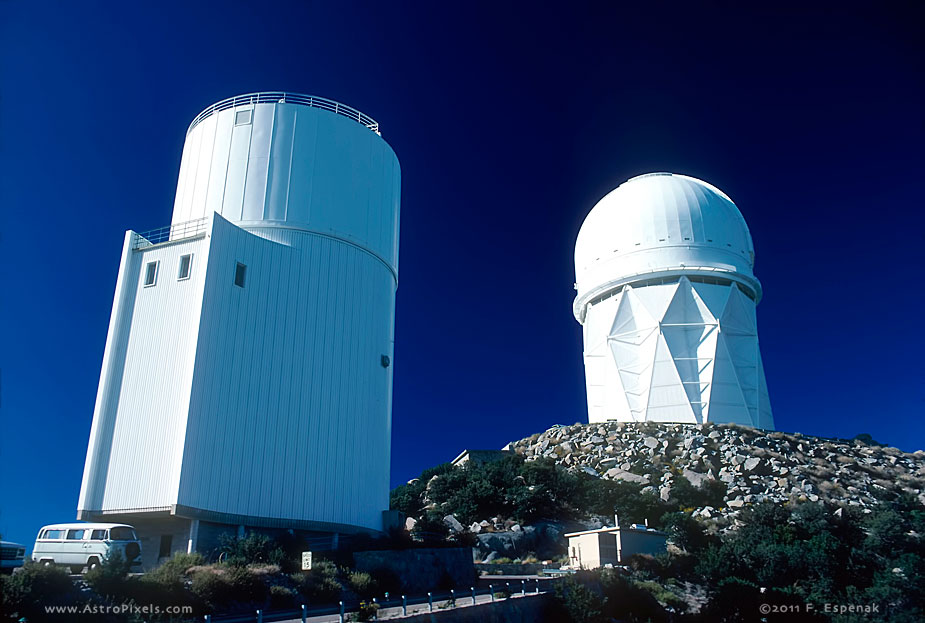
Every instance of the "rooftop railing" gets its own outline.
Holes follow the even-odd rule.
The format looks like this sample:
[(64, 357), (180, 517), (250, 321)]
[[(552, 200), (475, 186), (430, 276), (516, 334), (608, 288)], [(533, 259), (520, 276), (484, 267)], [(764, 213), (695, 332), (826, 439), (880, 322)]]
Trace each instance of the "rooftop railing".
[(136, 250), (163, 243), (191, 238), (203, 233), (208, 229), (209, 217), (204, 217), (199, 219), (173, 224), (163, 227), (135, 234), (132, 249)]
[(376, 133), (380, 135), (378, 122), (361, 112), (351, 107), (326, 98), (283, 92), (261, 92), (242, 95), (220, 101), (203, 110), (193, 121), (188, 129), (188, 133), (200, 123), (217, 112), (243, 105), (251, 105), (261, 103), (282, 103), (302, 105), (326, 110), (353, 120), (366, 127)]

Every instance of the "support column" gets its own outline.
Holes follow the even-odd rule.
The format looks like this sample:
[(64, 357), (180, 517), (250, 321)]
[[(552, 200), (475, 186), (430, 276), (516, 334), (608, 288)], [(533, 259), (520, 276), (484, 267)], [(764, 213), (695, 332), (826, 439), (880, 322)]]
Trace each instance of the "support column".
[(192, 519), (190, 522), (189, 533), (189, 537), (187, 551), (188, 555), (196, 551), (198, 543), (199, 519)]

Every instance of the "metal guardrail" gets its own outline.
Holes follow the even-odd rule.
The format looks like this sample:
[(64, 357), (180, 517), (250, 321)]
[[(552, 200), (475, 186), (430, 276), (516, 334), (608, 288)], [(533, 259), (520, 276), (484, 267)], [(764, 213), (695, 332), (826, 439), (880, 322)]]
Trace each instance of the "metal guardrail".
[[(347, 601), (311, 607), (304, 605), (297, 609), (274, 610), (257, 610), (253, 613), (241, 613), (218, 615), (207, 615), (200, 619), (208, 623), (269, 623), (277, 621), (306, 620), (310, 617), (329, 615), (338, 616), (338, 621), (343, 622), (360, 608), (361, 603), (377, 605), (381, 610), (392, 609), (401, 609), (401, 613), (395, 613), (396, 617), (415, 613), (413, 606), (426, 605), (426, 609), (416, 611), (420, 614), (476, 604), (478, 597), (490, 596), (487, 604), (513, 597), (523, 597), (548, 593), (557, 579), (551, 579), (542, 582), (538, 580), (525, 580), (492, 584), (487, 588), (474, 588), (435, 592), (429, 592), (423, 595), (409, 596), (387, 599), (375, 599), (365, 602), (357, 600)], [(388, 615), (381, 618), (393, 618)]]
[(135, 234), (132, 249), (136, 250), (167, 242), (185, 239), (194, 237), (206, 231), (209, 223), (209, 217), (204, 217), (199, 219), (175, 224)]
[(285, 92), (259, 92), (229, 98), (216, 103), (203, 110), (192, 122), (188, 129), (187, 134), (200, 123), (217, 112), (243, 105), (251, 105), (261, 103), (281, 103), (294, 104), (323, 109), (356, 121), (374, 132), (380, 134), (378, 122), (361, 112), (351, 107), (326, 98)]

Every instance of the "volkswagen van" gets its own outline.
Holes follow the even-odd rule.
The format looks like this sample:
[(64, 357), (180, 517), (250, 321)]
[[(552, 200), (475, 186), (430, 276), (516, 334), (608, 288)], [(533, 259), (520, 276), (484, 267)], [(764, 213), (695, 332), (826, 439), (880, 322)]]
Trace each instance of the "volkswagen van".
[(69, 567), (73, 573), (80, 573), (86, 568), (91, 570), (117, 551), (133, 566), (141, 566), (141, 549), (140, 542), (132, 526), (124, 524), (96, 523), (68, 523), (44, 526), (39, 532), (31, 556), (33, 561), (49, 565), (54, 564)]

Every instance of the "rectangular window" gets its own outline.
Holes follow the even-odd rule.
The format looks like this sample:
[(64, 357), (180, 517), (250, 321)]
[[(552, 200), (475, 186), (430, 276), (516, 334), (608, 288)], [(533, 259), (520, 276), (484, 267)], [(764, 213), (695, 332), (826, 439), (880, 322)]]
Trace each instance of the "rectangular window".
[(160, 539), (159, 555), (157, 556), (160, 558), (169, 557), (171, 553), (172, 539), (172, 535), (168, 534), (166, 535), (162, 535)]
[(52, 540), (57, 540), (64, 539), (65, 535), (65, 530), (57, 529), (50, 529), (46, 531), (42, 538)]
[(234, 279), (234, 285), (243, 288), (245, 283), (246, 270), (247, 266), (237, 261), (236, 265)]
[(150, 287), (155, 285), (158, 271), (159, 261), (153, 261), (146, 264), (143, 283), (144, 287)]
[(182, 280), (189, 279), (191, 272), (191, 268), (192, 254), (181, 255), (179, 262), (178, 273), (177, 280)]
[(102, 541), (107, 540), (107, 531), (104, 529), (97, 529), (92, 531), (91, 536), (91, 540), (100, 540)]
[(235, 116), (235, 126), (251, 124), (252, 118), (252, 112), (251, 108), (246, 110), (240, 110), (236, 111)]
[(136, 540), (136, 536), (134, 532), (131, 528), (125, 527), (115, 527), (111, 529), (111, 539), (116, 541), (127, 540)]
[(72, 529), (67, 531), (67, 540), (83, 540), (85, 531), (81, 529)]

